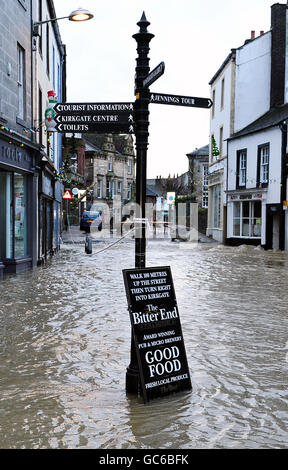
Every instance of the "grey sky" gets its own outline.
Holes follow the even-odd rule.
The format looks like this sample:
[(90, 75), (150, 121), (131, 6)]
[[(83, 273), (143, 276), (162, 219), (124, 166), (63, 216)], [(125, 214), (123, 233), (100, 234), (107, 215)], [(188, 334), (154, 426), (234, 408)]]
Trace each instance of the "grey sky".
[[(89, 9), (95, 16), (92, 20), (82, 23), (76, 23), (65, 20), (58, 21), (62, 39), (67, 48), (67, 81), (68, 101), (88, 102), (123, 101), (134, 101), (134, 82), (136, 51), (136, 42), (131, 36), (139, 30), (137, 24), (144, 10), (150, 24), (149, 31), (155, 35), (150, 44), (150, 64), (151, 70), (161, 62), (165, 61), (165, 73), (150, 87), (150, 91), (199, 97), (210, 97), (209, 82), (232, 48), (241, 46), (254, 29), (257, 37), (261, 30), (267, 31), (270, 27), (270, 8), (275, 2), (271, 0), (204, 0), (106, 0), (101, 2), (94, 0), (82, 0), (80, 5), (78, 0), (54, 0), (57, 17), (64, 16), (80, 6)], [(187, 153), (207, 144), (209, 140), (209, 110), (156, 104), (150, 104), (150, 129), (147, 172), (149, 177), (164, 176), (184, 173), (188, 168)]]

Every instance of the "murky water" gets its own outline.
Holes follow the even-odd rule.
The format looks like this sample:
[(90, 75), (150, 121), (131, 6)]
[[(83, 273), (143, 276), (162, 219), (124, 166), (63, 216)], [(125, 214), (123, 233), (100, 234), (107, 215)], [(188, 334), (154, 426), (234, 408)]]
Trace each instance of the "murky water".
[(125, 375), (130, 353), (130, 325), (121, 269), (134, 267), (134, 241), (127, 240), (103, 252), (95, 254), (102, 244), (93, 245), (93, 255), (85, 255), (83, 245), (64, 245), (59, 253), (45, 266), (15, 277), (6, 278), (0, 285), (0, 448), (154, 448), (158, 449), (229, 448), (287, 448), (288, 436), (288, 335), (287, 288), (288, 254), (267, 252), (248, 247), (232, 248), (203, 244), (195, 248), (191, 245), (157, 241), (150, 242), (147, 251), (147, 266), (171, 265), (194, 391), (175, 395), (143, 405), (142, 398), (125, 394)]

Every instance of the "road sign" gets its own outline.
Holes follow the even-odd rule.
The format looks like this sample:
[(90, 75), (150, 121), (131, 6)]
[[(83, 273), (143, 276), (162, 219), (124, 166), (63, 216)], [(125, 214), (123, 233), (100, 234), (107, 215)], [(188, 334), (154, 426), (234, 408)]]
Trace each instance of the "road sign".
[(70, 190), (66, 190), (64, 194), (63, 195), (63, 199), (72, 199), (72, 195), (71, 194), (69, 191)]
[(123, 270), (124, 279), (134, 340), (135, 344), (144, 401), (147, 402), (153, 398), (184, 390), (191, 390), (192, 387), (179, 315), (170, 267), (155, 267)]
[(185, 106), (192, 107), (205, 108), (209, 108), (214, 104), (210, 98), (204, 98), (184, 96), (159, 93), (150, 93), (150, 103), (164, 104), (169, 105)]
[(55, 118), (56, 123), (55, 127), (58, 132), (78, 132), (83, 133), (87, 132), (110, 133), (134, 133), (133, 110), (134, 108), (133, 103), (57, 103), (54, 108), (56, 110), (57, 114)]
[(163, 75), (165, 69), (165, 65), (164, 62), (161, 62), (156, 68), (151, 71), (143, 81), (143, 87), (148, 87), (153, 83), (161, 76)]

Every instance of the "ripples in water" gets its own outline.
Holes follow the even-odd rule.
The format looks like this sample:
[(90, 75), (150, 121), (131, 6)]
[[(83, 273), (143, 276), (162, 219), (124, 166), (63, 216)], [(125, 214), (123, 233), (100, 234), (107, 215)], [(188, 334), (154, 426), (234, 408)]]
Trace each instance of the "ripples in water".
[(1, 282), (0, 319), (0, 440), (2, 448), (239, 448), (283, 448), (287, 446), (287, 344), (287, 280), (288, 258), (286, 253), (264, 251), (245, 246), (238, 249), (212, 245), (191, 245), (154, 241), (147, 245), (147, 266), (171, 265), (193, 387), (192, 392), (175, 395), (143, 405), (142, 398), (125, 394), (125, 374), (130, 355), (130, 325), (121, 269), (134, 267), (134, 246), (131, 240), (98, 254), (85, 255), (82, 245), (67, 245), (46, 265), (15, 277), (8, 277)]

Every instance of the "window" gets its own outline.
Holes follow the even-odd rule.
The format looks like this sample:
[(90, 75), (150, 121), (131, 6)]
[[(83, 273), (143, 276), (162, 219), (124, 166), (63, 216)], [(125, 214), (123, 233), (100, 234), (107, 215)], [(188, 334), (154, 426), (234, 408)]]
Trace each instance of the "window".
[(237, 153), (237, 187), (246, 187), (247, 164), (247, 151), (248, 150), (244, 149), (243, 150), (239, 150)]
[(25, 52), (23, 48), (18, 44), (17, 49), (17, 73), (18, 95), (18, 110), (17, 117), (23, 120), (25, 119)]
[(209, 169), (208, 165), (203, 165), (203, 177), (202, 196), (202, 207), (204, 208), (208, 208), (208, 167)]
[(214, 228), (220, 228), (221, 222), (221, 185), (219, 184), (220, 185), (215, 185), (213, 188), (213, 216)]
[(114, 181), (109, 180), (107, 183), (106, 190), (106, 198), (109, 199), (113, 199), (114, 197)]
[(41, 124), (43, 119), (42, 107), (43, 107), (42, 95), (42, 91), (40, 87), (39, 86), (38, 93), (38, 112), (39, 130), (39, 143), (42, 144), (43, 142), (43, 134), (42, 130), (43, 128)]
[(258, 186), (266, 186), (268, 185), (269, 177), (269, 157), (270, 151), (269, 144), (265, 144), (258, 147), (258, 161), (257, 176)]
[(101, 200), (102, 196), (102, 188), (103, 184), (102, 180), (98, 180), (97, 189), (97, 198), (100, 198)]
[(132, 183), (128, 183), (127, 186), (127, 199), (130, 200), (132, 196)]
[(122, 194), (122, 182), (120, 181), (118, 181), (117, 188), (117, 192), (118, 194)]
[(132, 158), (128, 159), (128, 174), (132, 174), (132, 159), (130, 159)]
[(215, 101), (215, 95), (216, 97), (215, 88), (212, 93), (212, 99), (213, 103), (212, 108), (212, 118), (214, 118), (215, 114), (215, 104), (216, 106)]
[(108, 171), (111, 171), (109, 172), (113, 171), (113, 157), (111, 156), (109, 156), (108, 169)]
[(233, 207), (233, 237), (252, 238), (261, 238), (261, 217), (262, 207), (260, 201), (243, 201), (239, 202), (234, 202)]
[[(38, 21), (41, 22), (42, 22), (42, 0), (38, 0)], [(42, 55), (42, 31), (41, 26), (40, 24), (39, 30), (40, 34), (39, 39), (39, 50)]]
[(221, 158), (223, 155), (223, 127), (221, 127), (220, 130), (220, 144), (219, 142), (220, 147), (219, 151), (220, 155)]
[(46, 24), (46, 63), (47, 73), (49, 76), (50, 70), (50, 39), (49, 28), (49, 24), (50, 23)]
[(223, 78), (221, 84), (221, 111), (224, 107), (224, 99), (225, 83), (225, 78)]

